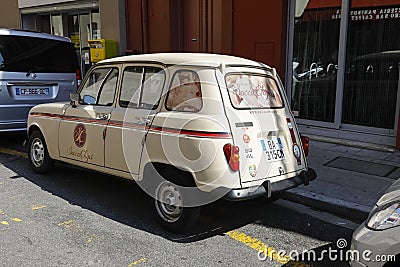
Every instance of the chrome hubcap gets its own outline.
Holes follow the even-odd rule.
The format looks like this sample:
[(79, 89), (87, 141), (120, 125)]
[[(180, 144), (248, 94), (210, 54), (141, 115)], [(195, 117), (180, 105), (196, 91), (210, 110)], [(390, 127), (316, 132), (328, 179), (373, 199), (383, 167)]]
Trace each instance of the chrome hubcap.
[(172, 183), (167, 181), (160, 184), (157, 190), (156, 198), (155, 203), (157, 211), (161, 218), (162, 218), (167, 222), (172, 223), (177, 221), (181, 217), (183, 209), (182, 204), (182, 197), (178, 187)]
[(44, 150), (44, 146), (42, 140), (38, 138), (36, 138), (33, 140), (30, 150), (31, 148), (30, 155), (31, 161), (34, 165), (36, 167), (40, 167), (43, 163), (45, 154)]

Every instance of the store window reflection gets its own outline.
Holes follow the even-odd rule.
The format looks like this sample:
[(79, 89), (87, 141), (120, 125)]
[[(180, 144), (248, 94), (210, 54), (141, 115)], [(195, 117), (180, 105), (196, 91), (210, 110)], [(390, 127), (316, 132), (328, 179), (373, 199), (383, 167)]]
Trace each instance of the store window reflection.
[(400, 5), (396, 6), (391, 6), (384, 4), (389, 1), (368, 1), (373, 3), (365, 7), (365, 1), (352, 1), (348, 33), (346, 75), (344, 92), (343, 113), (342, 122), (348, 124), (390, 129), (394, 129), (399, 75), (400, 49)]
[(304, 119), (328, 122), (334, 122), (336, 87), (336, 81), (338, 65), (338, 56), (340, 21), (340, 1), (333, 1), (336, 3), (332, 6), (323, 1), (313, 0), (308, 1), (300, 0), (296, 0), (296, 13), (294, 33), (293, 58), (292, 109), (297, 117)]

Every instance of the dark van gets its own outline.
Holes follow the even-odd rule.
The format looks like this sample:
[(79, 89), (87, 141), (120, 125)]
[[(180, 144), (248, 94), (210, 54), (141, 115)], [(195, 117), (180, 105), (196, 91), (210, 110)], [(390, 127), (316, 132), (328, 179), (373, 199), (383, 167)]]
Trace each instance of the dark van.
[(31, 108), (37, 104), (49, 102), (68, 101), (70, 93), (75, 92), (81, 79), (81, 73), (75, 49), (69, 38), (56, 36), (48, 34), (30, 31), (18, 30), (0, 29), (0, 131), (18, 131), (26, 129), (28, 113)]

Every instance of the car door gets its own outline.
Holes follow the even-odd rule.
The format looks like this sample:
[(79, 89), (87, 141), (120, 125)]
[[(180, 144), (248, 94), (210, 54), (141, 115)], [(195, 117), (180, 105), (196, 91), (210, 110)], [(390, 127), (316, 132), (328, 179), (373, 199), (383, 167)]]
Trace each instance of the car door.
[(143, 148), (144, 139), (148, 131), (152, 121), (159, 107), (159, 102), (165, 82), (165, 73), (162, 68), (155, 66), (140, 66), (126, 65), (123, 71), (120, 89), (120, 93), (118, 98), (116, 108), (112, 111), (105, 141), (105, 167), (135, 174), (139, 173), (140, 162)]
[(111, 113), (115, 106), (114, 101), (118, 80), (119, 70), (117, 66), (109, 66), (95, 68), (89, 73), (79, 93), (79, 102), (68, 107), (60, 123), (59, 132), (59, 145), (60, 157), (74, 160), (83, 163), (100, 166), (104, 166), (104, 144), (105, 132)]

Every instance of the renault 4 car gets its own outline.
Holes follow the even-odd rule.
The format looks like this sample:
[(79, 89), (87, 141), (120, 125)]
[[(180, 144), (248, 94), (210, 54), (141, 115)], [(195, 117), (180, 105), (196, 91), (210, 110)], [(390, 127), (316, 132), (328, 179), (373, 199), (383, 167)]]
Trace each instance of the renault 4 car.
[(280, 80), (275, 69), (257, 62), (232, 56), (209, 54), (166, 53), (162, 54), (134, 55), (104, 60), (91, 68), (76, 94), (71, 94), (71, 102), (38, 105), (31, 110), (28, 118), (29, 159), (34, 170), (40, 173), (49, 172), (55, 160), (136, 181), (140, 187), (155, 199), (155, 212), (160, 223), (172, 231), (183, 231), (195, 223), (199, 215), (200, 207), (223, 197), (229, 200), (242, 200), (258, 197), (274, 197), (285, 190), (304, 184), (316, 178), (316, 173), (307, 166), (308, 139), (299, 135), (296, 124), (292, 115)]

